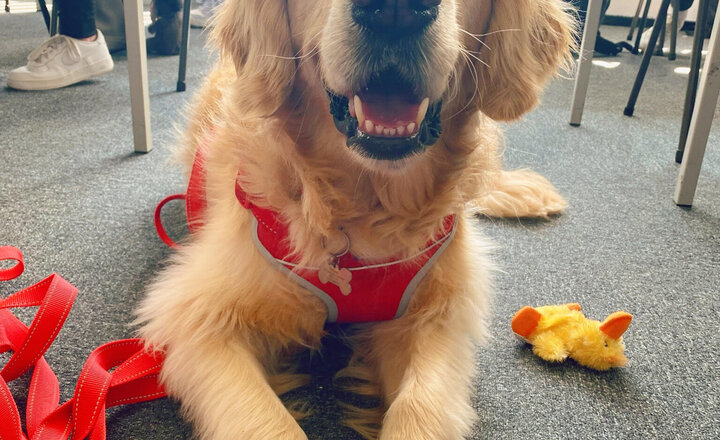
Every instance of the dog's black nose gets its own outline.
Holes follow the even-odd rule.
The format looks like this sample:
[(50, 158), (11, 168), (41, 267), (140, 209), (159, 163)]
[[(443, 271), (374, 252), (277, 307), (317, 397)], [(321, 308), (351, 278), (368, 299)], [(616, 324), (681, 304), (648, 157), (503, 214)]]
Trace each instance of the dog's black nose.
[(373, 32), (385, 37), (397, 38), (410, 35), (421, 31), (432, 22), (437, 19), (439, 6), (442, 0), (352, 0), (352, 17), (357, 24)]

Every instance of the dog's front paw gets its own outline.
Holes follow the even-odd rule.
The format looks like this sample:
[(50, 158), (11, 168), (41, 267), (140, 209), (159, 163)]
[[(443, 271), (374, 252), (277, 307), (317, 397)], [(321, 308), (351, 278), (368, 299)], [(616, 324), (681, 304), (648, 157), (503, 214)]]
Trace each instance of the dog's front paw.
[(206, 431), (200, 431), (198, 437), (203, 440), (270, 440), (308, 440), (307, 436), (297, 424), (290, 424), (286, 427), (270, 426), (265, 426), (250, 430), (246, 429), (248, 422), (241, 419), (237, 419), (237, 423), (224, 423), (223, 426), (215, 427)]
[(474, 202), (475, 208), (479, 214), (496, 218), (546, 218), (563, 213), (567, 205), (566, 201), (546, 178), (533, 171), (524, 169), (509, 171), (503, 171), (499, 174), (488, 192)]
[(403, 402), (395, 401), (388, 410), (385, 416), (380, 434), (379, 440), (463, 440), (470, 429), (475, 418), (475, 413), (469, 405), (454, 405), (456, 412), (452, 409), (436, 407), (430, 402)]
[[(417, 440), (429, 440), (450, 439), (451, 437), (444, 436), (440, 437), (436, 436), (428, 426), (423, 426), (417, 421), (403, 420), (391, 421), (386, 418), (380, 433), (378, 440), (406, 440), (410, 439)], [(426, 421), (422, 424), (426, 425), (432, 422)]]

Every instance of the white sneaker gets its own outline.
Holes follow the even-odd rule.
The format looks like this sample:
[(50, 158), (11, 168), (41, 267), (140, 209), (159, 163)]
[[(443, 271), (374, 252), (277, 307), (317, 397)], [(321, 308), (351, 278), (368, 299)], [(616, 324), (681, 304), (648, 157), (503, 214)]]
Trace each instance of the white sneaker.
[(196, 9), (191, 9), (190, 14), (190, 26), (194, 28), (204, 28), (208, 21), (210, 17), (204, 14), (203, 8), (194, 8)]
[(111, 71), (114, 65), (104, 38), (103, 34), (97, 29), (97, 39), (93, 41), (85, 41), (62, 35), (55, 35), (33, 51), (28, 56), (28, 64), (11, 71), (6, 79), (8, 87), (23, 90), (46, 90), (64, 87)]
[[(652, 33), (653, 27), (648, 27), (643, 33), (640, 40), (639, 48), (643, 51), (645, 51), (647, 47)], [(672, 6), (669, 6), (666, 20), (665, 33), (665, 42), (669, 41), (670, 35), (670, 31), (672, 24)], [(683, 26), (687, 17), (688, 10), (683, 11), (678, 11), (678, 33)]]
[(190, 14), (190, 26), (196, 28), (202, 28), (206, 27), (209, 23), (214, 13), (214, 9), (218, 7), (222, 2), (222, 0), (203, 0), (199, 8), (191, 9)]

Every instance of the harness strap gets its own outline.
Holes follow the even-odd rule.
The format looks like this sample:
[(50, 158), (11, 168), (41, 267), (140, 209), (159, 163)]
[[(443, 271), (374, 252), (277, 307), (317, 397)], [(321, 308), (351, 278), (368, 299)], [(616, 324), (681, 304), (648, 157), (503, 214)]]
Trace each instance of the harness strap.
[[(0, 353), (12, 350), (13, 354), (0, 372), (0, 440), (55, 440), (78, 439), (105, 440), (105, 409), (113, 406), (150, 400), (165, 396), (165, 392), (157, 379), (164, 357), (160, 354), (146, 351), (140, 339), (128, 339), (110, 342), (99, 347), (92, 352), (81, 371), (73, 397), (59, 407), (59, 381), (43, 356), (56, 337), (67, 317), (78, 292), (76, 288), (57, 274), (53, 274), (38, 283), (14, 293), (0, 301)], [(7, 384), (33, 367), (25, 411), (27, 435), (23, 432), (20, 413)], [(0, 282), (17, 278), (24, 270), (23, 256), (19, 249), (6, 246), (0, 248), (0, 261), (13, 260), (17, 262), (12, 268), (0, 270)], [(31, 324), (28, 328), (7, 309), (40, 306)]]
[(207, 204), (205, 194), (205, 162), (204, 147), (200, 146), (196, 152), (187, 189), (185, 194), (177, 194), (171, 195), (165, 198), (157, 205), (154, 215), (154, 223), (158, 235), (165, 244), (172, 248), (177, 249), (180, 247), (167, 233), (161, 219), (161, 213), (164, 206), (168, 203), (175, 200), (184, 200), (186, 207), (186, 217), (188, 221), (188, 228), (192, 234), (203, 225), (203, 218)]
[(154, 222), (157, 234), (164, 243), (170, 247), (174, 249), (178, 249), (180, 247), (167, 233), (162, 222), (161, 214), (163, 209), (166, 204), (172, 201), (177, 200), (182, 200), (186, 201), (187, 199), (186, 194), (175, 194), (167, 197), (162, 200), (157, 206), (154, 213)]
[[(257, 197), (244, 190), (242, 182), (246, 176), (239, 169), (234, 182), (235, 198), (240, 205), (251, 212), (254, 218), (252, 237), (255, 245), (262, 255), (279, 270), (319, 298), (328, 308), (327, 321), (332, 322), (366, 322), (395, 319), (403, 315), (416, 288), (452, 240), (455, 231), (457, 216), (451, 213), (444, 218), (441, 226), (430, 239), (423, 250), (409, 257), (402, 255), (382, 261), (366, 262), (347, 252), (338, 258), (334, 265), (325, 267), (303, 267), (298, 264), (299, 259), (291, 246), (288, 227), (281, 214), (270, 207), (263, 207), (262, 195)], [(161, 209), (172, 200), (185, 199), (189, 227), (192, 233), (202, 223), (207, 204), (205, 193), (206, 170), (205, 143), (196, 150), (186, 197), (179, 193), (161, 201), (155, 212), (155, 223), (158, 234), (165, 243), (174, 248), (179, 247), (166, 233), (160, 218)]]

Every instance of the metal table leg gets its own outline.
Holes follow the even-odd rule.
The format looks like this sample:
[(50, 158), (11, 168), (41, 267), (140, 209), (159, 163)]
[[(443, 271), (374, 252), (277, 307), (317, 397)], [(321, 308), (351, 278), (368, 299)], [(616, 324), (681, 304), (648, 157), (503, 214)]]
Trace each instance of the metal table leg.
[(664, 48), (667, 23), (663, 22), (662, 24), (661, 22), (661, 28), (662, 27), (656, 44), (655, 49), (653, 52), (653, 55), (658, 56), (663, 56), (664, 54), (663, 50)]
[(178, 92), (182, 92), (186, 90), (185, 79), (186, 75), (187, 55), (189, 42), (190, 14), (191, 4), (191, 0), (184, 0), (183, 8), (182, 27), (182, 36), (180, 52), (179, 69), (176, 90)]
[(578, 58), (578, 66), (571, 108), (570, 125), (575, 126), (579, 126), (581, 122), (589, 81), (595, 44), (598, 32), (602, 5), (602, 0), (589, 0), (581, 46)]
[(671, 0), (663, 0), (658, 13), (647, 48), (644, 53), (642, 62), (634, 83), (628, 102), (624, 110), (624, 114), (627, 116), (632, 116), (634, 112), (634, 108), (646, 73), (653, 54), (654, 49), (660, 33), (666, 20), (668, 8)]
[[(691, 206), (693, 201), (702, 162), (720, 91), (720, 14), (716, 14), (706, 60), (703, 69), (698, 90), (699, 96), (694, 109), (690, 125), (687, 145), (680, 169), (674, 197), (675, 203), (681, 206)], [(702, 28), (697, 30), (702, 32)]]
[(652, 0), (647, 0), (645, 6), (641, 20), (639, 25), (635, 43), (632, 52), (634, 54), (639, 54), (639, 46), (643, 31), (644, 32), (651, 1)]
[(700, 65), (702, 60), (702, 50), (704, 41), (703, 32), (708, 15), (707, 12), (708, 0), (699, 0), (698, 9), (698, 13), (696, 21), (690, 69), (688, 80), (688, 85), (686, 91), (680, 136), (675, 157), (676, 163), (681, 163), (690, 125), (697, 89)]
[(152, 148), (149, 102), (149, 94), (147, 74), (147, 63), (145, 33), (143, 19), (143, 0), (124, 0), (125, 29), (131, 100), (132, 123), (135, 152), (149, 152)]
[(672, 5), (673, 9), (671, 26), (670, 33), (670, 48), (668, 58), (671, 61), (676, 59), (676, 50), (677, 34), (679, 30), (678, 28), (679, 0), (672, 0)]
[(636, 29), (638, 25), (640, 12), (642, 9), (643, 4), (643, 0), (639, 0), (635, 14), (632, 20), (628, 35), (626, 39), (629, 41), (631, 41), (633, 37), (634, 30)]

